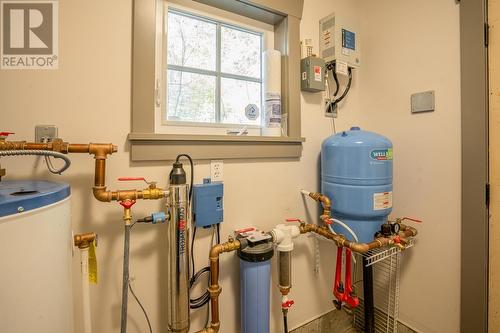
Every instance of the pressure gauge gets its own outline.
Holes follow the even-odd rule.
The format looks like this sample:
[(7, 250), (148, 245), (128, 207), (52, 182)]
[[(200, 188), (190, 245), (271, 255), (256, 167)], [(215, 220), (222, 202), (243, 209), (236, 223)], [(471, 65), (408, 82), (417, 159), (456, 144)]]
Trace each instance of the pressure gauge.
[(391, 225), (393, 234), (398, 234), (400, 230), (401, 227), (399, 223), (394, 223)]

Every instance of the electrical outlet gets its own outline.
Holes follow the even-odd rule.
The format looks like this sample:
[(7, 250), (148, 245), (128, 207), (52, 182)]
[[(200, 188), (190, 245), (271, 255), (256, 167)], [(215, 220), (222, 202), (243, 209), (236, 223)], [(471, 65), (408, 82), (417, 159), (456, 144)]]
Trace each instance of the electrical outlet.
[(212, 160), (211, 163), (211, 180), (214, 181), (222, 181), (223, 179), (223, 161), (221, 160)]
[(58, 137), (58, 128), (54, 125), (36, 125), (35, 130), (35, 142), (49, 142)]

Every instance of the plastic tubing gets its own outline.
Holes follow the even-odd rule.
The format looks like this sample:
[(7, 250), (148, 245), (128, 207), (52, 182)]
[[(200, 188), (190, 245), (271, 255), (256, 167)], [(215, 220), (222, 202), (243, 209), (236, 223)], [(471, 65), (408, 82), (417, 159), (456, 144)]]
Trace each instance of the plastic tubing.
[[(331, 218), (330, 219), (331, 221), (339, 225), (349, 232), (355, 241), (356, 242), (358, 243), (359, 241), (357, 236), (353, 230), (347, 225), (343, 222), (337, 219)], [(332, 225), (328, 225), (329, 228), (331, 232), (335, 234)]]
[(69, 158), (65, 154), (53, 151), (41, 150), (0, 150), (0, 156), (37, 156), (50, 156), (61, 159), (66, 163), (61, 169), (57, 170), (57, 173), (60, 174), (69, 168), (71, 162)]

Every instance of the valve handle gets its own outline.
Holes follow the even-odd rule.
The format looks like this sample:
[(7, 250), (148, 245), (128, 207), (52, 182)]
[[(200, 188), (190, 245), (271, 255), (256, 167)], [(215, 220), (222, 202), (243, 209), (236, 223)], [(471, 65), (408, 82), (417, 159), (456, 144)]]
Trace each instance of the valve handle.
[(13, 132), (0, 132), (0, 137), (7, 137), (11, 134), (16, 134)]
[(332, 225), (334, 223), (332, 218), (327, 218), (323, 220), (327, 225)]
[(417, 223), (423, 223), (423, 221), (421, 220), (416, 219), (408, 217), (404, 217), (400, 220), (402, 221), (407, 220)]
[(240, 229), (235, 231), (236, 234), (242, 234), (247, 232), (254, 231), (257, 229), (253, 227), (249, 227), (249, 228)]
[(146, 181), (144, 177), (120, 177), (119, 176), (118, 181)]
[(123, 200), (125, 201), (120, 201), (119, 204), (123, 206), (125, 209), (129, 209), (137, 202), (134, 200)]
[(395, 244), (399, 244), (401, 243), (401, 239), (400, 236), (395, 236), (393, 240)]
[(282, 308), (287, 308), (287, 309), (291, 308), (292, 305), (294, 305), (294, 301), (293, 300), (289, 300), (287, 301), (282, 303)]
[(156, 187), (156, 182), (149, 182), (143, 177), (120, 177), (119, 176), (118, 181), (143, 181), (148, 185), (151, 187)]

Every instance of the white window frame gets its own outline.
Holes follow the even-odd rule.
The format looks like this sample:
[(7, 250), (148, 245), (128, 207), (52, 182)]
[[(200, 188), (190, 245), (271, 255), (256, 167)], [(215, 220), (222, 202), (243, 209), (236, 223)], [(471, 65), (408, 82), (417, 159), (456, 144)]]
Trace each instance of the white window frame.
[(262, 57), (261, 60), (260, 79), (220, 72), (220, 30), (223, 25), (230, 28), (256, 34), (261, 36), (261, 56), (264, 49), (274, 48), (274, 30), (273, 26), (205, 5), (191, 1), (177, 0), (167, 2), (161, 2), (157, 9), (157, 41), (155, 65), (156, 71), (155, 132), (161, 134), (227, 135), (229, 131), (238, 131), (244, 127), (250, 136), (261, 136), (261, 125), (233, 124), (216, 122), (210, 123), (166, 120), (168, 99), (167, 92), (167, 73), (169, 69), (177, 70), (185, 67), (173, 65), (168, 65), (167, 56), (167, 16), (169, 10), (187, 16), (217, 24), (216, 70), (214, 71), (192, 68), (183, 71), (198, 74), (216, 76), (216, 117), (220, 117), (220, 104), (221, 100), (220, 89), (221, 77), (261, 83), (261, 103), (260, 107), (261, 121), (263, 116), (263, 105), (264, 101), (263, 90), (264, 74), (262, 68)]

